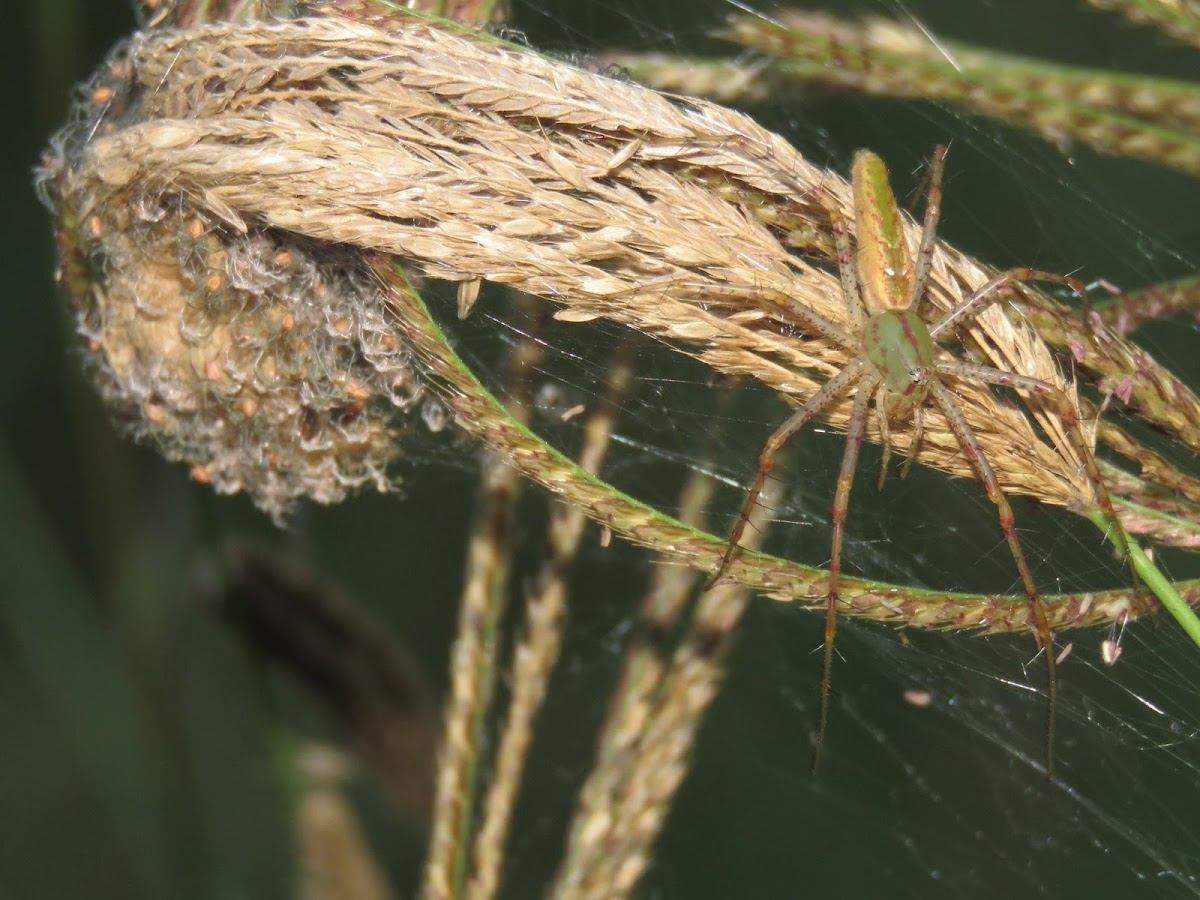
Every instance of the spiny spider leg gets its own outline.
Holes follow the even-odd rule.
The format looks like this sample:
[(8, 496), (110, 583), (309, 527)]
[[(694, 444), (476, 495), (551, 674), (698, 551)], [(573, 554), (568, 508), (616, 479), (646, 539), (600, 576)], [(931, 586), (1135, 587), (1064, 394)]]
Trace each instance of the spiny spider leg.
[[(863, 300), (863, 289), (859, 281), (859, 271), (850, 242), (848, 222), (834, 202), (825, 206), (834, 233), (838, 267), (844, 300), (849, 311), (851, 326), (855, 335), (861, 334), (869, 315)], [(853, 341), (847, 348), (857, 352), (859, 349)]]
[(708, 583), (708, 589), (722, 578), (737, 548), (749, 519), (751, 511), (755, 505), (766, 481), (775, 465), (776, 454), (788, 440), (848, 388), (860, 376), (865, 365), (864, 361), (859, 360), (852, 363), (827, 382), (770, 435), (759, 457), (756, 475), (733, 528), (721, 563)]
[(880, 443), (882, 450), (882, 456), (880, 466), (880, 472), (877, 484), (877, 490), (881, 491), (885, 484), (891, 452), (891, 435), (887, 417), (884, 412), (886, 399), (886, 385), (880, 384), (876, 391), (875, 404), (876, 424), (880, 434)]
[(909, 308), (919, 312), (920, 302), (924, 294), (936, 244), (936, 229), (940, 217), (942, 198), (942, 181), (947, 148), (943, 145), (938, 145), (929, 166), (929, 178), (930, 184), (926, 200), (926, 206), (922, 229), (921, 241), (917, 252), (912, 291), (909, 300)]
[(1027, 268), (1013, 268), (998, 273), (982, 285), (968, 298), (946, 314), (935, 324), (929, 328), (930, 336), (936, 341), (941, 334), (961, 321), (975, 317), (988, 306), (999, 301), (1003, 296), (1000, 289), (1014, 283), (1029, 281), (1043, 281), (1063, 284), (1068, 286), (1077, 293), (1083, 293), (1085, 286), (1080, 280), (1071, 277)]
[(1132, 559), (1127, 535), (1116, 514), (1107, 488), (1094, 456), (1084, 437), (1075, 408), (1066, 392), (1052, 383), (987, 366), (957, 361), (936, 363), (936, 373), (955, 376), (974, 381), (1012, 387), (1045, 397), (1053, 403), (1067, 437), (1076, 453), (1083, 462), (1085, 473), (1098, 505), (1115, 529), (1115, 539), (1122, 556), (1130, 562), (1135, 589), (1139, 583), (1136, 569), (1132, 569)]
[(924, 430), (924, 419), (922, 409), (918, 408), (914, 413), (914, 419), (913, 432), (907, 457), (901, 468), (901, 479), (906, 477), (918, 453)]
[(837, 605), (845, 522), (859, 453), (864, 437), (869, 403), (881, 378), (877, 374), (868, 372), (860, 378), (848, 426), (846, 444), (839, 473), (832, 513), (833, 536), (824, 635), (824, 658), (819, 707), (818, 731), (810, 770), (815, 773), (818, 765), (828, 719), (829, 695), (837, 617)]
[(733, 284), (718, 285), (684, 280), (670, 283), (669, 292), (687, 295), (690, 300), (729, 298), (743, 304), (748, 303), (777, 315), (783, 313), (793, 316), (811, 334), (818, 335), (847, 351), (857, 352), (859, 347), (854, 337), (841, 326), (798, 303), (794, 298), (779, 290), (759, 287), (750, 288)]
[[(1098, 504), (1115, 531), (1115, 539), (1121, 554), (1129, 563), (1134, 591), (1140, 590), (1140, 581), (1133, 563), (1128, 537), (1116, 514), (1108, 491), (1091, 450), (1082, 435), (1074, 405), (1061, 389), (1050, 383), (998, 369), (959, 362), (944, 362), (934, 366), (937, 372), (1000, 385), (1019, 387), (1049, 398), (1054, 402), (1069, 441), (1084, 464), (1086, 474)], [(930, 337), (935, 340), (944, 332), (960, 322), (976, 317), (987, 307), (1003, 298), (1002, 288), (1014, 283), (1037, 280), (1064, 284), (1082, 296), (1086, 286), (1075, 278), (1028, 268), (1014, 268), (999, 272), (982, 285), (968, 298), (946, 314), (930, 328)]]
[(1047, 671), (1047, 776), (1053, 773), (1053, 747), (1056, 701), (1056, 659), (1047, 615), (1015, 531), (1013, 512), (994, 472), (982, 450), (974, 433), (950, 392), (935, 376), (928, 381), (930, 392), (946, 417), (965, 454), (983, 483), (988, 497), (996, 505), (1001, 527), (1016, 565), (1034, 617), (1034, 625), (1046, 657)]

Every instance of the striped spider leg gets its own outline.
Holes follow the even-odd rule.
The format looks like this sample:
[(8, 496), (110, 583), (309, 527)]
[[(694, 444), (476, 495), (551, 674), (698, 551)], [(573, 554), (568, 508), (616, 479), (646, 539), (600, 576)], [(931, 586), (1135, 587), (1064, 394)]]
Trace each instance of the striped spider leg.
[[(916, 256), (912, 257), (883, 161), (869, 150), (856, 153), (852, 172), (855, 248), (852, 252), (848, 224), (834, 203), (827, 206), (836, 241), (841, 285), (849, 316), (849, 329), (821, 321), (821, 333), (856, 356), (812, 395), (769, 437), (759, 457), (756, 474), (731, 533), (726, 552), (711, 582), (721, 579), (734, 556), (748, 520), (781, 449), (788, 440), (836, 400), (854, 391), (847, 434), (832, 510), (833, 533), (826, 610), (823, 669), (813, 769), (817, 765), (828, 720), (829, 694), (845, 521), (858, 457), (872, 406), (883, 442), (882, 488), (890, 448), (889, 421), (912, 421), (914, 430), (904, 473), (917, 453), (922, 433), (922, 410), (929, 400), (941, 411), (998, 513), (999, 521), (1028, 600), (1032, 624), (1047, 659), (1047, 772), (1052, 773), (1056, 685), (1055, 658), (1048, 618), (1015, 530), (1013, 513), (997, 477), (949, 384), (956, 379), (1006, 386), (1043, 398), (1054, 406), (1069, 441), (1082, 461), (1098, 504), (1115, 529), (1119, 547), (1128, 557), (1128, 544), (1099, 471), (1080, 429), (1074, 406), (1063, 390), (1048, 382), (982, 365), (939, 359), (936, 341), (998, 301), (1011, 283), (1034, 280), (1062, 283), (1081, 293), (1083, 286), (1078, 280), (1028, 268), (1007, 269), (993, 276), (969, 297), (931, 325), (919, 315), (934, 252), (945, 148), (938, 146), (933, 157), (921, 240)], [(799, 317), (801, 326), (812, 327), (810, 310)]]

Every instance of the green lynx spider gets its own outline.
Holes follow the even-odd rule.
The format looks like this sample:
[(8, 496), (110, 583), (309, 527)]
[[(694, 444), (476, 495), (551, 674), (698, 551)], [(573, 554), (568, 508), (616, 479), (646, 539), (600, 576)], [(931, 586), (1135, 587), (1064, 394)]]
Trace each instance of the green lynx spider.
[(942, 412), (999, 514), (1000, 524), (1019, 573), (1047, 666), (1047, 771), (1052, 773), (1056, 680), (1053, 642), (1045, 611), (1014, 528), (1014, 516), (996, 476), (946, 380), (959, 379), (1011, 387), (1052, 402), (1084, 467), (1100, 508), (1113, 526), (1118, 547), (1128, 556), (1129, 546), (1096, 463), (1082, 436), (1073, 403), (1059, 387), (1045, 381), (986, 366), (941, 357), (936, 343), (1006, 295), (1002, 289), (1014, 282), (1038, 280), (1062, 283), (1081, 293), (1084, 285), (1075, 279), (1026, 268), (1009, 269), (993, 276), (968, 298), (930, 325), (921, 317), (920, 310), (935, 247), (945, 147), (937, 147), (933, 156), (921, 242), (914, 260), (905, 238), (901, 219), (882, 159), (867, 150), (856, 153), (852, 174), (856, 250), (852, 252), (847, 222), (835, 204), (826, 204), (836, 241), (841, 284), (849, 315), (849, 329), (807, 310), (794, 310), (803, 325), (842, 346), (855, 357), (772, 433), (759, 457), (756, 476), (741, 509), (713, 583), (725, 573), (781, 447), (833, 401), (853, 390), (854, 396), (832, 512), (833, 529), (817, 739), (812, 762), (815, 770), (826, 731), (844, 527), (852, 483), (872, 398), (877, 425), (883, 438), (884, 458), (879, 483), (882, 488), (890, 447), (888, 421), (912, 420), (914, 434), (902, 474), (916, 457), (922, 433), (922, 409), (929, 398)]

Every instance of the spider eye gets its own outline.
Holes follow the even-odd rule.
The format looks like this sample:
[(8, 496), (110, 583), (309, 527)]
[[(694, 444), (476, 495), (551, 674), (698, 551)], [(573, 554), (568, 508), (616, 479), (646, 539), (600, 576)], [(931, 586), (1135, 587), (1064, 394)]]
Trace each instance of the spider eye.
[(927, 367), (923, 366), (913, 368), (911, 376), (913, 384), (919, 385), (924, 384), (929, 379), (929, 371)]

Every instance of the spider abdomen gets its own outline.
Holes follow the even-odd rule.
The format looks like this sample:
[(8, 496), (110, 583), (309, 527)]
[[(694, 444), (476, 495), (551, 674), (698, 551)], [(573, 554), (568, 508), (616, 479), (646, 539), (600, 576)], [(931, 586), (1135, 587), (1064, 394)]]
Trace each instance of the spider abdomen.
[(925, 322), (912, 310), (889, 310), (873, 313), (863, 329), (863, 347), (865, 356), (882, 378), (882, 383), (889, 396), (888, 417), (905, 417), (922, 404), (928, 392), (927, 380), (934, 364), (934, 343)]

